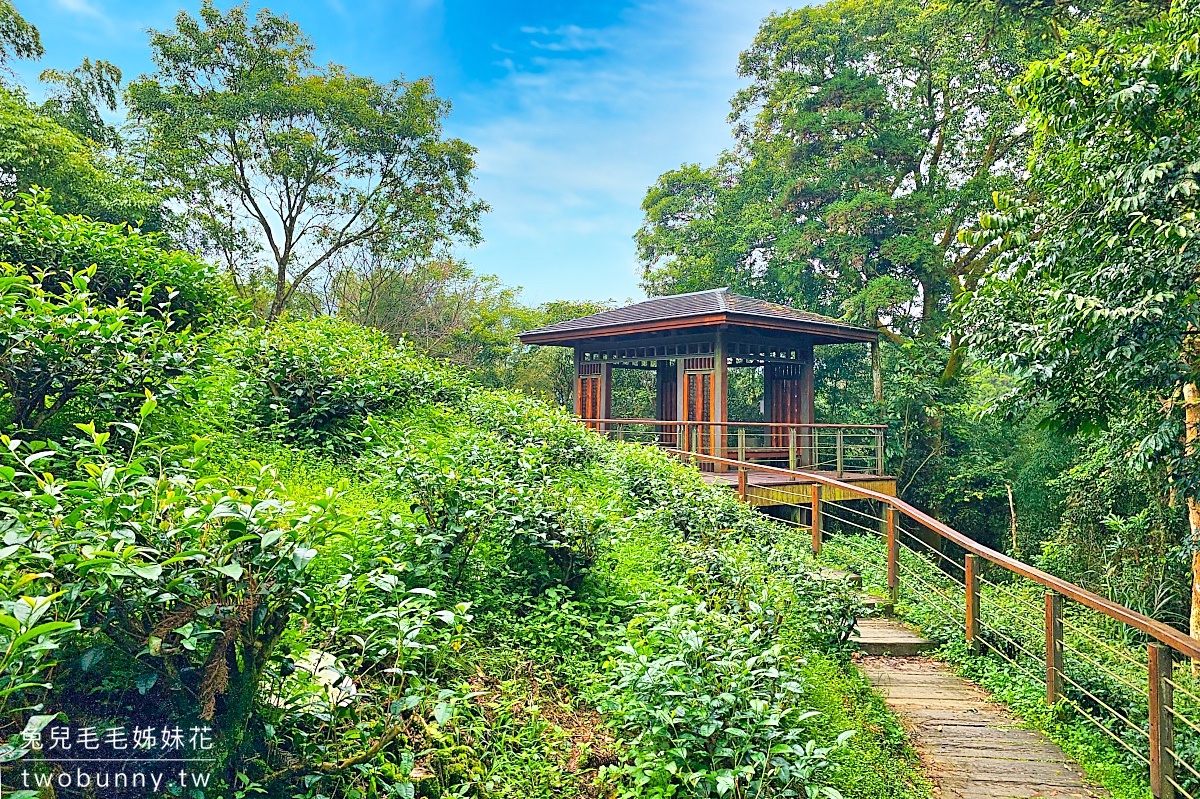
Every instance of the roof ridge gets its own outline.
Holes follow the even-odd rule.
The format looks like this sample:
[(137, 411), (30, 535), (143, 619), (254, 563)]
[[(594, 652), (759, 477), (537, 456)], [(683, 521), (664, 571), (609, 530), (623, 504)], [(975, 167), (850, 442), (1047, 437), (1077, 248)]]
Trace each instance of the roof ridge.
[[(627, 306), (601, 311), (581, 318), (562, 320), (533, 331), (528, 331), (521, 336), (574, 333), (580, 334), (586, 331), (642, 324), (653, 321), (679, 320), (682, 327), (684, 319), (709, 317), (706, 322), (711, 323), (713, 318), (726, 319), (728, 323), (756, 325), (762, 320), (783, 319), (798, 324), (818, 324), (848, 330), (857, 328), (840, 320), (785, 304), (734, 293), (726, 286), (681, 294), (652, 297)], [(861, 333), (872, 333), (864, 329), (857, 329)]]
[(706, 294), (722, 292), (729, 292), (729, 287), (719, 287), (678, 294), (666, 295), (658, 295), (648, 296), (646, 299), (634, 304), (663, 299), (682, 297), (697, 296), (702, 294)]

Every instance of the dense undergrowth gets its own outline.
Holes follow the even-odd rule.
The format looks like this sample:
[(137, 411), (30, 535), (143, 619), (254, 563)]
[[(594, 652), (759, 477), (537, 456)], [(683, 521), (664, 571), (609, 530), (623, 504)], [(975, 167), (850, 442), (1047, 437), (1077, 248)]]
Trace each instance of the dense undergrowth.
[(209, 786), (170, 786), (175, 795), (314, 797), (406, 796), (920, 796), (928, 792), (898, 725), (848, 664), (845, 649), (857, 607), (849, 585), (816, 577), (802, 540), (703, 483), (697, 473), (648, 448), (605, 442), (559, 413), (517, 395), (479, 390), (459, 376), (388, 345), (381, 335), (328, 319), (280, 323), (265, 331), (229, 329), (207, 340), (208, 358), (186, 370), (163, 408), (151, 397), (130, 417), (54, 435), (4, 437), (1, 501), (6, 506), (0, 564), (1, 640), (0, 694), (10, 765), (50, 776), (63, 770), (58, 754), (31, 744), (58, 726), (211, 728), (215, 745)]

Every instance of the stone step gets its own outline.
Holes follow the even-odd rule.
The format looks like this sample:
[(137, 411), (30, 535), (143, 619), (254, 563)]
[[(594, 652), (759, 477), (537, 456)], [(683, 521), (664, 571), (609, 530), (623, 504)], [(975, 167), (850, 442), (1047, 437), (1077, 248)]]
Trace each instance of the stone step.
[(891, 618), (894, 614), (894, 604), (890, 599), (867, 593), (861, 593), (859, 596), (860, 601), (867, 609), (872, 617), (879, 616), (887, 618)]
[(815, 573), (818, 579), (833, 581), (848, 580), (851, 586), (855, 588), (862, 588), (862, 580), (861, 575), (843, 570), (823, 567), (818, 569)]
[(859, 651), (869, 656), (913, 657), (936, 650), (939, 645), (935, 642), (925, 638), (895, 620), (879, 618), (863, 618), (858, 620), (857, 630), (852, 639)]

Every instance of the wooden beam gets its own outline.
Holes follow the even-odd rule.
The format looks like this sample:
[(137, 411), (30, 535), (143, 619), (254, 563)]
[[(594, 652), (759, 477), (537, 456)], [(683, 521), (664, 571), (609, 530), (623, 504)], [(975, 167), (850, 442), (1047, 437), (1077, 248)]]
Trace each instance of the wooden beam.
[(980, 587), (977, 556), (968, 552), (965, 557), (965, 635), (968, 646), (971, 650), (977, 653), (981, 651), (981, 642), (979, 637), (980, 623)]
[(1171, 753), (1174, 749), (1174, 722), (1171, 710), (1173, 706), (1173, 657), (1170, 648), (1156, 642), (1149, 644), (1148, 694), (1150, 763), (1150, 775), (1151, 789), (1154, 799), (1173, 799), (1175, 792), (1173, 782), (1175, 775), (1175, 763)]
[(1062, 693), (1063, 656), (1062, 595), (1049, 590), (1045, 595), (1046, 682), (1046, 704), (1055, 705)]
[(712, 453), (721, 458), (726, 457), (726, 442), (728, 414), (727, 397), (728, 375), (725, 332), (717, 331), (714, 344), (712, 418), (713, 425), (712, 430)]

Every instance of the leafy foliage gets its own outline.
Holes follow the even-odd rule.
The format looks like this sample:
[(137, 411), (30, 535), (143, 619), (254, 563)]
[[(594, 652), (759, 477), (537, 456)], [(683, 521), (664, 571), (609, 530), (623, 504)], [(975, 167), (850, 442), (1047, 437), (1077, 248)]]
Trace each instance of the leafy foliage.
[(115, 420), (137, 406), (148, 391), (171, 393), (172, 381), (194, 370), (200, 329), (220, 313), (225, 297), (207, 265), (182, 253), (161, 250), (159, 239), (134, 234), (113, 225), (54, 214), (38, 196), (0, 206), (0, 258), (6, 261), (0, 268), (0, 378), (16, 429), (38, 430), (73, 401), (104, 421)]
[(246, 376), (237, 399), (253, 423), (289, 441), (334, 446), (338, 438), (354, 430), (352, 422), (362, 422), (369, 414), (396, 408), (419, 397), (427, 401), (447, 396), (447, 387), (428, 375), (426, 368), (389, 344), (381, 333), (328, 318), (306, 322), (283, 322), (255, 333), (237, 356)]
[(130, 85), (127, 95), (132, 114), (146, 133), (142, 146), (155, 177), (184, 206), (189, 238), (219, 258), (247, 295), (264, 279), (268, 294), (265, 315), (273, 321), (311, 278), (360, 250), (382, 255), (392, 263), (428, 259), (455, 240), (476, 241), (476, 221), (485, 206), (471, 196), (469, 185), (474, 149), (459, 139), (443, 139), (440, 125), (449, 108), (426, 79), (383, 83), (350, 74), (341, 66), (316, 67), (312, 45), (295, 23), (263, 9), (252, 22), (245, 7), (236, 6), (223, 14), (211, 0), (204, 0), (197, 19), (181, 11), (174, 30), (152, 32), (151, 43), (157, 72)]
[(0, 173), (5, 176), (4, 197), (13, 199), (38, 187), (49, 191), (51, 205), (58, 213), (84, 215), (96, 220), (117, 224), (127, 224), (149, 230), (160, 230), (164, 222), (161, 198), (143, 181), (131, 174), (130, 166), (117, 158), (107, 158), (98, 152), (98, 148), (52, 118), (36, 111), (21, 94), (0, 86)]
[(628, 796), (673, 796), (680, 787), (696, 796), (841, 796), (826, 785), (830, 750), (816, 746), (804, 733), (804, 723), (816, 715), (797, 704), (805, 691), (795, 660), (786, 657), (778, 638), (780, 608), (771, 608), (769, 600), (732, 614), (704, 605), (672, 607), (666, 614), (633, 627), (634, 638), (619, 649), (626, 657), (618, 663), (618, 677), (612, 689), (612, 709), (623, 725), (636, 732), (630, 744), (634, 758), (623, 770), (633, 778)]
[(122, 142), (119, 132), (102, 118), (101, 108), (111, 112), (116, 110), (122, 73), (119, 68), (107, 61), (84, 58), (79, 67), (70, 71), (51, 69), (44, 70), (39, 77), (41, 81), (53, 87), (41, 109), (65, 127), (82, 137), (103, 146), (114, 147)]

